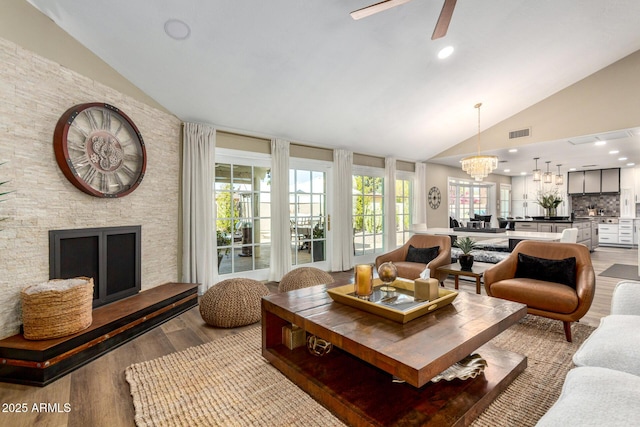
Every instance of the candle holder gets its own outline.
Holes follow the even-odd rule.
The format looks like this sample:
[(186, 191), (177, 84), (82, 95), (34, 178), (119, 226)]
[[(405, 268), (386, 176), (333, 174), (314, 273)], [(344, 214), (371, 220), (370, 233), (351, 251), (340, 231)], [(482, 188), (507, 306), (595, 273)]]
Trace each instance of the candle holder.
[(358, 298), (368, 300), (373, 292), (373, 265), (369, 264), (359, 264), (355, 266), (355, 273), (354, 288), (355, 294)]

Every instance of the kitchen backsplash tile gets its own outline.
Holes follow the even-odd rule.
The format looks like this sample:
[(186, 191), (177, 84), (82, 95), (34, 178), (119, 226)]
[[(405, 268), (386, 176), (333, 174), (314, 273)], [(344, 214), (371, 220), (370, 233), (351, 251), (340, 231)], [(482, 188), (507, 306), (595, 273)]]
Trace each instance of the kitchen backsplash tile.
[[(603, 208), (605, 216), (620, 216), (620, 199), (619, 195), (599, 194), (595, 194), (593, 195), (574, 195), (570, 196), (572, 209), (576, 215), (587, 215), (589, 207), (593, 205), (596, 210), (597, 214)], [(638, 211), (638, 204), (636, 209)]]

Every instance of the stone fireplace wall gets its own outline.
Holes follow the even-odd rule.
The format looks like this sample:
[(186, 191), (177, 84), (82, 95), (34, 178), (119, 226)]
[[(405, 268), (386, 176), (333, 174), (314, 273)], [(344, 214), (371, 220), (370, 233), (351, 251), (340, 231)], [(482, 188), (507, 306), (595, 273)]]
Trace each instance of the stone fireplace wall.
[[(20, 290), (26, 286), (45, 281), (49, 278), (48, 251), (48, 230), (61, 229), (137, 225), (142, 225), (142, 290), (178, 279), (178, 233), (179, 215), (180, 139), (181, 121), (174, 116), (160, 111), (23, 48), (0, 37), (0, 164), (0, 181), (10, 180), (2, 189), (14, 190), (0, 205), (0, 217), (8, 217), (0, 226), (0, 339), (18, 333), (20, 323)], [(146, 143), (147, 157), (146, 176), (136, 191), (121, 199), (102, 199), (93, 197), (79, 191), (64, 177), (55, 160), (52, 142), (54, 128), (60, 116), (71, 106), (86, 102), (105, 102), (120, 108), (136, 123)]]

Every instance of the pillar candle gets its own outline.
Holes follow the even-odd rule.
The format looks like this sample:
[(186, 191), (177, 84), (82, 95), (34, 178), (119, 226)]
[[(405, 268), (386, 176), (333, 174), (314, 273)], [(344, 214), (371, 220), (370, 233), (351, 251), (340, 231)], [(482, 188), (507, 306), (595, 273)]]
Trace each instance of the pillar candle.
[(370, 264), (360, 264), (355, 266), (355, 294), (360, 297), (367, 297), (371, 295), (373, 290), (373, 266)]

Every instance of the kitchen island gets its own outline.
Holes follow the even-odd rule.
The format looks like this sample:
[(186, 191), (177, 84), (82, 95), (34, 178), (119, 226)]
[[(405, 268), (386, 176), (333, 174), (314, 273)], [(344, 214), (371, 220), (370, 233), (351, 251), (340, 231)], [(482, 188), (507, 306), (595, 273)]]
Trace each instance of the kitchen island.
[(515, 223), (515, 231), (542, 232), (551, 232), (562, 233), (563, 229), (573, 228), (577, 228), (578, 232), (577, 243), (585, 244), (592, 252), (598, 245), (598, 224), (595, 217), (581, 218), (572, 219), (565, 217), (562, 219), (521, 219), (509, 220), (509, 222)]

